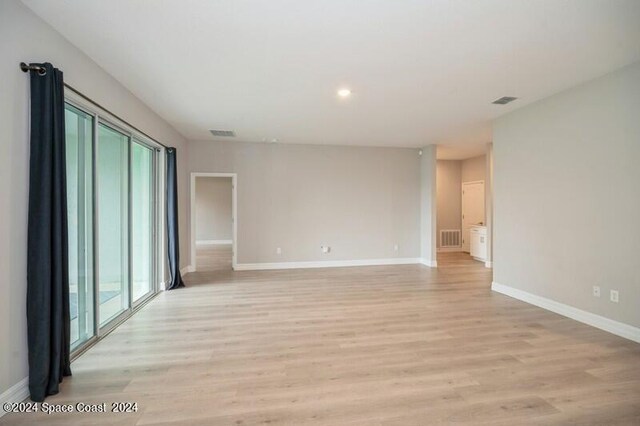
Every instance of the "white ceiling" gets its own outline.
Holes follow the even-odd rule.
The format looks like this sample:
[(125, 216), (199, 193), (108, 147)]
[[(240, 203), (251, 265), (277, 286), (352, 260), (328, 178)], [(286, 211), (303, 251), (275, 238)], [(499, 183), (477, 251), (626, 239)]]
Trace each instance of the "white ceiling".
[[(234, 129), (238, 140), (259, 141), (275, 138), (284, 143), (304, 143), (417, 147), (436, 142), (454, 150), (459, 145), (478, 148), (491, 140), (491, 120), (507, 112), (640, 59), (640, 0), (376, 0), (333, 0), (313, 1), (291, 0), (89, 0), (23, 0), (31, 8), (182, 133), (187, 139), (212, 140), (208, 129)], [(506, 106), (491, 105), (491, 101), (506, 95), (521, 98)], [(336, 89), (345, 86), (354, 90), (349, 100), (337, 99)]]

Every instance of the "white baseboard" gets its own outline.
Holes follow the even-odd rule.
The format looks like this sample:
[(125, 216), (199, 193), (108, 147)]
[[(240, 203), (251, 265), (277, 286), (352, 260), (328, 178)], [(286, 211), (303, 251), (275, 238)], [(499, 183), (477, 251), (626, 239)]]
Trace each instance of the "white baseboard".
[(387, 259), (374, 259), (352, 260), (318, 261), (289, 262), (267, 263), (251, 263), (237, 264), (235, 270), (241, 271), (258, 270), (292, 269), (309, 268), (345, 267), (362, 266), (391, 265), (416, 264), (421, 263), (420, 258), (389, 258)]
[(184, 275), (191, 272), (194, 272), (195, 270), (192, 265), (187, 265), (189, 266), (186, 266), (180, 270), (181, 275)]
[(419, 263), (426, 266), (436, 268), (437, 266), (437, 262), (436, 260), (420, 259)]
[[(8, 389), (0, 395), (0, 406), (7, 404), (18, 403), (23, 401), (29, 397), (28, 377), (23, 379)], [(5, 410), (0, 409), (0, 417), (6, 414)]]
[(589, 312), (549, 299), (529, 293), (525, 291), (494, 282), (492, 284), (492, 290), (525, 302), (592, 326), (627, 339), (640, 343), (640, 328), (626, 324)]
[(437, 252), (463, 252), (463, 248), (461, 247), (438, 247), (437, 250)]
[(196, 240), (196, 245), (231, 245), (233, 241), (231, 240)]
[(493, 266), (493, 262), (491, 261), (485, 261), (485, 267), (488, 268), (492, 268)]

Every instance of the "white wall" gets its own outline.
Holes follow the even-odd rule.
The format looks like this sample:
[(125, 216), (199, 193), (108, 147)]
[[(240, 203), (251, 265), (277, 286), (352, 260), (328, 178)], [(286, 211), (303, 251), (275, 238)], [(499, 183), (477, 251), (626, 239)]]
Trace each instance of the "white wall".
[(229, 177), (196, 177), (196, 183), (195, 200), (196, 210), (195, 214), (196, 242), (203, 242), (215, 240), (232, 240), (232, 179)]
[(0, 208), (0, 268), (3, 272), (4, 281), (0, 288), (0, 311), (4, 317), (0, 324), (0, 394), (27, 376), (26, 319), (26, 255), (29, 143), (29, 77), (18, 68), (19, 62), (49, 61), (64, 72), (65, 81), (165, 144), (177, 146), (179, 159), (180, 223), (182, 264), (187, 265), (189, 256), (188, 213), (187, 143), (182, 136), (92, 61), (17, 0), (2, 0), (0, 4), (0, 86), (0, 198), (2, 202)]
[[(638, 269), (640, 250), (640, 109), (640, 62), (538, 102), (500, 118), (494, 124), (494, 280), (499, 283), (640, 328), (640, 276)], [(616, 304), (609, 301), (609, 289), (620, 290), (620, 302)], [(596, 298), (591, 295), (594, 284), (602, 287), (602, 297)]]
[(480, 156), (474, 157), (466, 159), (461, 162), (461, 176), (462, 182), (485, 181), (486, 179), (486, 155), (482, 155)]
[[(416, 149), (369, 148), (357, 147), (251, 143), (238, 142), (190, 141), (189, 172), (218, 172), (237, 173), (238, 263), (273, 263), (303, 261), (344, 260), (359, 260), (389, 258), (418, 258), (420, 253), (420, 158)], [(331, 246), (330, 254), (321, 254), (320, 245)], [(276, 252), (277, 246), (283, 250), (279, 256)], [(400, 247), (394, 252), (394, 244)]]
[(493, 237), (494, 239), (493, 230), (493, 194), (494, 190), (493, 183), (493, 143), (488, 143), (487, 147), (485, 175), (485, 221), (487, 229), (487, 247), (485, 263), (486, 267), (492, 267), (493, 261)]
[(437, 160), (437, 246), (440, 246), (439, 236), (442, 229), (461, 229), (461, 194), (462, 172), (462, 161), (454, 160)]
[(437, 250), (436, 246), (437, 218), (437, 145), (429, 145), (421, 149), (422, 154), (420, 158), (420, 197), (421, 202), (420, 221), (420, 234), (421, 254), (422, 262), (432, 267), (437, 265)]

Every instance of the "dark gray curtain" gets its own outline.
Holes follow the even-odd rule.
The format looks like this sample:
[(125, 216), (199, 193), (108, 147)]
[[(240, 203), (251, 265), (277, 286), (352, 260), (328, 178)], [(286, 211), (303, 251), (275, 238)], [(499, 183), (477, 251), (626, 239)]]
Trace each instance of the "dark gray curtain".
[(35, 65), (46, 67), (46, 74), (42, 75), (36, 71), (30, 71), (31, 107), (28, 233), (27, 282), (27, 307), (29, 379), (30, 396), (33, 401), (42, 402), (46, 396), (58, 393), (59, 385), (64, 376), (70, 376), (70, 323), (69, 300), (68, 244), (65, 150), (64, 101), (63, 73), (48, 63)]
[(167, 148), (166, 153), (167, 166), (166, 167), (166, 200), (168, 256), (171, 279), (167, 288), (169, 290), (176, 289), (184, 286), (179, 267), (179, 244), (178, 221), (177, 179), (177, 161), (175, 148)]

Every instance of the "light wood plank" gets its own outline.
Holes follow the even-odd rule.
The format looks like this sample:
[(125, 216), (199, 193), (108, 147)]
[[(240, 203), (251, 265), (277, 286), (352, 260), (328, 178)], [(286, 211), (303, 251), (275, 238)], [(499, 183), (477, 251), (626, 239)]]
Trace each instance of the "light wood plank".
[(339, 425), (429, 425), (446, 424), (527, 425), (582, 424), (607, 425), (640, 424), (640, 345), (491, 291), (491, 271), (460, 252), (439, 255), (439, 269), (415, 265), (272, 271), (236, 272), (223, 268), (186, 275), (187, 288), (162, 294), (73, 364), (74, 376), (63, 381), (61, 394), (48, 398), (49, 403), (137, 401), (139, 413), (115, 415), (6, 415), (0, 423), (53, 425), (98, 424), (248, 425), (253, 424), (304, 425), (308, 424)]

